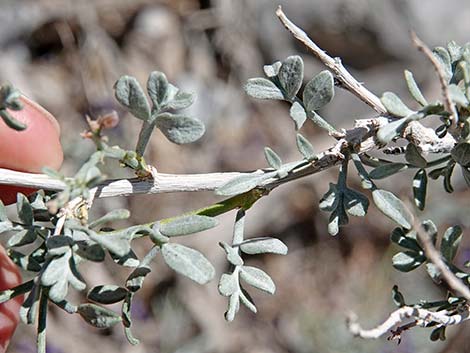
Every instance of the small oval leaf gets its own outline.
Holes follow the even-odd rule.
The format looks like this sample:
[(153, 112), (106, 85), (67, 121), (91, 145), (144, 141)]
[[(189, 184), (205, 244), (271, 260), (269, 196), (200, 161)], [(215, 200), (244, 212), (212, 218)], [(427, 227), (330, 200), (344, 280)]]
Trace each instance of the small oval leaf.
[(422, 106), (427, 106), (428, 104), (417, 84), (411, 72), (407, 70), (404, 71), (405, 78), (408, 88), (409, 91), (413, 98)]
[(270, 294), (274, 294), (276, 288), (274, 283), (270, 276), (260, 269), (255, 267), (249, 266), (242, 266), (240, 269), (240, 276), (245, 282), (254, 287), (264, 291)]
[(296, 136), (296, 141), (297, 149), (306, 160), (312, 160), (316, 157), (314, 149), (312, 145), (305, 137), (298, 133)]
[(333, 76), (330, 71), (325, 70), (316, 75), (312, 80), (307, 83), (304, 89), (303, 96), (303, 101), (308, 112), (318, 110), (322, 108), (332, 100), (334, 96), (334, 80)]
[(270, 78), (273, 77), (277, 76), (282, 65), (283, 64), (279, 61), (277, 61), (271, 65), (265, 65), (263, 68), (263, 70), (266, 76)]
[(218, 223), (215, 218), (201, 215), (191, 215), (187, 216), (183, 216), (175, 218), (168, 222), (160, 224), (159, 231), (164, 235), (168, 237), (182, 236), (199, 232), (215, 227)]
[(294, 98), (298, 92), (302, 84), (303, 80), (303, 74), (304, 68), (303, 61), (300, 56), (290, 56), (285, 60), (283, 61), (278, 74), (279, 81), (285, 93), (285, 99), (290, 100)]
[(282, 164), (282, 160), (281, 159), (271, 148), (267, 147), (264, 148), (264, 153), (266, 161), (268, 162), (269, 166), (276, 170), (281, 168)]
[(122, 317), (113, 311), (103, 307), (94, 304), (88, 303), (80, 304), (78, 307), (77, 313), (89, 324), (97, 328), (109, 328), (113, 326), (122, 321)]
[(201, 138), (205, 131), (204, 124), (200, 120), (181, 115), (176, 115), (168, 113), (162, 113), (157, 116), (156, 121), (156, 125), (171, 142), (178, 144), (185, 144), (194, 142)]
[(374, 169), (369, 173), (369, 177), (372, 179), (382, 179), (402, 171), (407, 169), (408, 167), (403, 163), (388, 163), (390, 164), (385, 164), (378, 167)]
[(415, 175), (413, 179), (413, 193), (415, 205), (419, 208), (417, 209), (423, 210), (425, 206), (425, 203), (427, 191), (427, 182), (428, 180), (426, 171), (424, 169), (420, 169)]
[(390, 92), (386, 92), (381, 96), (381, 101), (389, 113), (400, 117), (405, 117), (409, 115), (415, 113), (410, 109), (409, 109), (395, 93)]
[(147, 90), (155, 110), (160, 109), (162, 102), (166, 99), (168, 88), (168, 81), (165, 74), (161, 72), (157, 71), (152, 71), (149, 76), (147, 83)]
[(403, 202), (399, 199), (392, 193), (388, 191), (379, 189), (375, 189), (372, 193), (373, 198), (374, 202), (379, 210), (391, 219), (403, 227), (407, 229), (411, 229), (413, 222), (413, 217), (406, 207)]
[(200, 284), (204, 284), (212, 280), (215, 274), (215, 270), (211, 263), (199, 252), (195, 250), (179, 244), (167, 243), (162, 246), (162, 254), (165, 261), (168, 265), (170, 267), (177, 272), (191, 279)]
[(406, 148), (405, 157), (406, 161), (414, 166), (418, 167), (419, 168), (424, 168), (427, 166), (427, 162), (425, 158), (423, 157), (418, 149), (413, 143), (409, 143)]
[(445, 259), (451, 264), (456, 254), (462, 238), (462, 228), (459, 226), (454, 226), (448, 228), (445, 232), (442, 239), (441, 246), (441, 252)]
[(461, 142), (455, 146), (451, 152), (452, 158), (459, 164), (464, 167), (470, 167), (470, 143), (466, 142)]
[(387, 124), (380, 128), (379, 129), (377, 133), (377, 138), (378, 138), (380, 142), (387, 144), (388, 143), (394, 138), (401, 133), (405, 125), (408, 121), (409, 120), (405, 117), (391, 122)]
[(87, 298), (92, 301), (103, 304), (111, 304), (119, 302), (125, 299), (129, 291), (125, 288), (114, 285), (99, 285), (101, 286), (96, 286), (89, 291)]
[(260, 237), (258, 238), (254, 238), (248, 239), (244, 241), (240, 244), (240, 250), (246, 254), (251, 254), (249, 255), (257, 254), (261, 254), (270, 253), (275, 254), (286, 255), (288, 251), (287, 246), (280, 240), (275, 238), (267, 237)]
[(297, 102), (294, 102), (291, 107), (289, 112), (292, 119), (294, 120), (297, 131), (298, 130), (302, 127), (307, 118), (307, 114), (305, 110), (301, 104)]
[(114, 88), (115, 90), (115, 96), (118, 101), (125, 107), (136, 117), (140, 119), (145, 121), (151, 118), (150, 107), (147, 99), (144, 92), (136, 78), (129, 76), (122, 76), (115, 84)]
[(259, 99), (283, 100), (284, 96), (280, 88), (276, 86), (273, 82), (267, 79), (263, 78), (253, 78), (248, 80), (244, 87), (245, 90), (248, 95), (254, 98)]
[(400, 252), (393, 256), (392, 261), (394, 267), (398, 270), (402, 272), (410, 272), (418, 267), (426, 260), (425, 256), (413, 251), (406, 251), (404, 252)]

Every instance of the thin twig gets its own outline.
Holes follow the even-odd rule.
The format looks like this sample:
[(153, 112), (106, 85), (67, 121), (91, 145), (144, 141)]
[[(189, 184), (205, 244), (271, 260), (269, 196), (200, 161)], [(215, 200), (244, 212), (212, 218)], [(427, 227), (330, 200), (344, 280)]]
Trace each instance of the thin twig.
[[(198, 174), (171, 174), (152, 172), (152, 178), (144, 179), (138, 178), (107, 180), (90, 190), (93, 197), (101, 198), (105, 197), (126, 196), (134, 194), (151, 194), (185, 192), (214, 191), (234, 178), (249, 174), (248, 172), (233, 172)], [(330, 148), (317, 155), (317, 159), (309, 164), (299, 163), (300, 167), (295, 169), (282, 179), (277, 178), (269, 179), (260, 186), (270, 191), (280, 185), (299, 178), (314, 174), (334, 166), (341, 162), (344, 158), (341, 150), (353, 145), (358, 153), (362, 153), (378, 149), (377, 142), (375, 136), (378, 129), (389, 122), (385, 117), (356, 120), (354, 127), (345, 131), (341, 134), (341, 138)], [(63, 181), (52, 178), (44, 174), (36, 174), (14, 171), (0, 168), (0, 185), (14, 185), (46, 190), (59, 191), (64, 190), (66, 185)], [(435, 146), (439, 146), (437, 153), (450, 152), (456, 141), (443, 145), (438, 137), (430, 134), (421, 149), (431, 152), (435, 151)], [(422, 131), (424, 127), (418, 123), (411, 129), (406, 138), (412, 140), (424, 135)], [(264, 173), (263, 169), (251, 173)]]
[[(158, 173), (156, 180), (135, 178), (125, 179), (107, 180), (91, 191), (96, 193), (95, 197), (100, 197), (127, 196), (133, 194), (151, 194), (164, 193), (214, 190), (235, 177), (246, 174), (247, 173), (229, 172), (225, 173), (193, 174), (172, 174)], [(0, 184), (21, 186), (56, 191), (60, 191), (65, 189), (65, 183), (60, 180), (54, 179), (44, 174), (36, 174), (19, 172), (0, 168)]]
[(414, 320), (413, 326), (426, 327), (429, 323), (434, 322), (442, 326), (448, 326), (460, 324), (462, 322), (470, 319), (470, 315), (469, 306), (466, 305), (461, 308), (459, 312), (455, 314), (449, 314), (446, 310), (435, 312), (424, 309), (407, 306), (402, 307), (391, 313), (389, 317), (380, 325), (372, 329), (367, 330), (362, 328), (358, 322), (356, 317), (353, 313), (348, 319), (348, 327), (351, 333), (356, 336), (367, 339), (376, 339), (389, 332), (396, 326), (401, 324), (406, 320)]
[(438, 75), (439, 80), (441, 85), (442, 94), (444, 99), (444, 106), (447, 111), (451, 113), (451, 118), (454, 122), (458, 122), (458, 114), (456, 109), (450, 97), (450, 91), (449, 93), (448, 83), (446, 79), (444, 70), (442, 66), (438, 60), (434, 55), (430, 49), (417, 35), (413, 30), (411, 33), (411, 37), (414, 44), (418, 50), (424, 53), (426, 57), (430, 60), (434, 68)]
[(428, 260), (434, 264), (440, 272), (442, 277), (452, 290), (453, 290), (458, 294), (464, 297), (468, 301), (470, 301), (470, 290), (460, 279), (455, 276), (445, 263), (442, 258), (440, 254), (434, 246), (429, 236), (420, 224), (414, 224), (414, 229), (417, 233), (417, 237), (423, 247), (423, 249)]
[(337, 79), (345, 88), (351, 92), (377, 112), (382, 115), (388, 112), (378, 97), (367, 89), (350, 74), (342, 64), (340, 59), (331, 57), (314, 43), (301, 28), (298, 27), (288, 19), (282, 10), (280, 5), (275, 13), (288, 31), (297, 39), (313, 52), (314, 55), (327, 67), (332, 70)]

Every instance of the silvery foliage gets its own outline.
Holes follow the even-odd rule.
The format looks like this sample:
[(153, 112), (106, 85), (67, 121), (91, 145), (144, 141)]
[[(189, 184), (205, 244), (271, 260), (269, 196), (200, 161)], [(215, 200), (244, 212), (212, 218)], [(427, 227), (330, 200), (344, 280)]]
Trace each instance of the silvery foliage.
[[(391, 240), (405, 249), (394, 256), (393, 265), (397, 270), (408, 272), (425, 263), (428, 273), (434, 281), (441, 283), (440, 273), (434, 265), (429, 262), (416, 236), (415, 228), (419, 222), (415, 218), (414, 213), (425, 210), (428, 180), (442, 178), (444, 188), (448, 193), (453, 193), (452, 176), (456, 166), (460, 168), (466, 183), (470, 187), (470, 43), (462, 47), (451, 41), (447, 47), (437, 47), (432, 52), (442, 67), (447, 83), (450, 100), (457, 110), (457, 120), (452, 124), (451, 115), (440, 101), (429, 103), (422, 93), (411, 72), (405, 71), (405, 81), (411, 96), (416, 101), (417, 109), (410, 108), (393, 92), (385, 92), (380, 99), (387, 110), (389, 122), (377, 131), (377, 139), (384, 152), (390, 151), (388, 146), (404, 136), (405, 129), (410, 122), (437, 118), (443, 123), (434, 130), (440, 139), (450, 132), (457, 142), (451, 151), (442, 153), (437, 159), (428, 160), (418, 145), (408, 141), (406, 147), (391, 147), (404, 155), (404, 161), (395, 161), (357, 153), (352, 145), (341, 152), (346, 156), (340, 167), (337, 183), (330, 183), (329, 189), (320, 201), (320, 209), (329, 212), (328, 231), (333, 235), (338, 234), (341, 226), (347, 225), (349, 216), (365, 216), (369, 206), (369, 198), (364, 194), (349, 187), (346, 182), (348, 165), (351, 160), (361, 180), (362, 189), (371, 193), (371, 200), (380, 211), (399, 226), (392, 232)], [(334, 97), (334, 77), (327, 71), (321, 72), (305, 85), (303, 92), (299, 93), (303, 76), (301, 59), (295, 55), (284, 60), (264, 67), (266, 78), (249, 79), (244, 89), (251, 96), (258, 99), (286, 100), (291, 106), (289, 112), (297, 131), (301, 129), (308, 117), (315, 123), (330, 132), (336, 130), (316, 112)], [(376, 182), (407, 170), (416, 170), (411, 183), (415, 212), (411, 212), (402, 200), (391, 192), (377, 187)], [(453, 261), (462, 237), (462, 229), (458, 226), (452, 226), (444, 233), (439, 250), (452, 272), (466, 284), (470, 283), (469, 274), (454, 265)], [(231, 276), (225, 274), (220, 281), (219, 290), (230, 298), (227, 315), (230, 319), (238, 309), (239, 301), (253, 309), (243, 290), (234, 279), (238, 277), (240, 263), (232, 262), (236, 269)], [(246, 192), (252, 187), (262, 188), (267, 179), (274, 176), (266, 174), (238, 177), (217, 190), (219, 194), (228, 195)], [(418, 307), (455, 310), (463, 303), (461, 298), (450, 297), (444, 301), (435, 302), (421, 301)], [(316, 161), (312, 145), (298, 132), (296, 140), (298, 149), (306, 161)], [(267, 147), (264, 154), (271, 169), (280, 170), (283, 166), (280, 159)], [(419, 223), (436, 243), (438, 229), (430, 219)], [(445, 327), (437, 327), (431, 334), (431, 340), (445, 339)], [(404, 305), (403, 296), (396, 286), (393, 291), (396, 304)], [(238, 301), (229, 295), (240, 292)], [(237, 259), (232, 253), (227, 252), (233, 259)]]
[[(131, 344), (139, 343), (131, 331), (132, 322), (131, 313), (132, 299), (152, 269), (151, 263), (159, 253), (170, 268), (200, 284), (207, 283), (215, 277), (216, 271), (208, 259), (197, 250), (175, 243), (175, 238), (189, 235), (215, 227), (218, 222), (212, 217), (237, 208), (232, 244), (220, 242), (231, 269), (220, 276), (218, 287), (220, 294), (228, 298), (227, 320), (233, 321), (242, 304), (255, 313), (257, 308), (246, 288), (256, 288), (272, 295), (276, 289), (273, 279), (262, 269), (245, 264), (245, 257), (261, 254), (287, 255), (287, 246), (278, 239), (269, 237), (245, 238), (245, 221), (248, 210), (257, 200), (269, 192), (268, 186), (290, 181), (295, 172), (316, 162), (318, 158), (312, 145), (300, 132), (307, 119), (332, 134), (338, 131), (318, 113), (334, 98), (335, 80), (330, 71), (322, 71), (304, 84), (303, 60), (298, 56), (290, 56), (285, 60), (264, 67), (265, 78), (249, 79), (245, 86), (247, 94), (258, 99), (273, 99), (287, 102), (295, 133), (295, 142), (302, 160), (285, 163), (273, 149), (266, 147), (264, 152), (268, 167), (264, 170), (233, 179), (218, 189), (215, 193), (231, 197), (218, 204), (177, 217), (119, 229), (108, 228), (111, 221), (127, 219), (130, 215), (127, 210), (114, 210), (99, 218), (90, 221), (85, 201), (76, 207), (74, 217), (66, 221), (59, 234), (53, 234), (60, 217), (59, 210), (77, 198), (88, 199), (92, 188), (105, 179), (100, 168), (108, 159), (117, 160), (143, 177), (149, 175), (142, 157), (153, 130), (157, 127), (172, 142), (179, 144), (197, 141), (205, 131), (201, 121), (178, 112), (194, 103), (194, 95), (180, 90), (169, 82), (163, 73), (155, 71), (150, 74), (146, 88), (148, 96), (135, 78), (124, 75), (115, 85), (116, 98), (133, 116), (143, 122), (135, 151), (124, 150), (117, 146), (109, 146), (98, 132), (93, 132), (98, 148), (71, 179), (53, 170), (44, 170), (48, 174), (63, 181), (67, 188), (53, 196), (40, 191), (28, 197), (18, 193), (17, 208), (18, 220), (9, 220), (4, 206), (0, 202), (0, 233), (8, 233), (9, 257), (22, 269), (32, 273), (32, 279), (14, 288), (0, 292), (0, 303), (22, 294), (27, 294), (20, 313), (23, 321), (30, 324), (37, 322), (40, 337), (44, 334), (48, 301), (71, 314), (78, 314), (88, 323), (99, 328), (107, 328), (121, 323)], [(411, 185), (417, 211), (425, 208), (428, 178), (437, 179), (442, 177), (445, 191), (453, 192), (451, 177), (456, 167), (460, 167), (466, 182), (470, 186), (470, 45), (461, 47), (451, 41), (447, 48), (436, 48), (434, 52), (442, 67), (449, 85), (449, 94), (458, 111), (458, 121), (453, 124), (442, 102), (428, 103), (410, 71), (405, 71), (406, 84), (419, 109), (409, 108), (394, 92), (383, 93), (382, 101), (389, 114), (389, 123), (379, 129), (377, 136), (381, 148), (399, 139), (410, 122), (436, 116), (443, 123), (434, 130), (439, 137), (451, 132), (458, 141), (451, 152), (429, 161), (417, 145), (409, 142), (403, 150), (405, 159), (398, 162), (358, 153), (354, 146), (346, 146), (341, 152), (344, 156), (336, 183), (332, 183), (320, 202), (320, 208), (330, 213), (328, 231), (335, 236), (352, 216), (366, 216), (371, 199), (379, 210), (398, 225), (390, 239), (404, 250), (393, 257), (393, 266), (400, 271), (408, 272), (424, 264), (432, 279), (439, 283), (441, 274), (428, 260), (416, 236), (415, 226), (418, 222), (402, 200), (391, 192), (375, 185), (382, 179), (407, 170), (417, 170)], [(102, 262), (109, 255), (118, 265), (132, 268), (131, 272), (124, 285), (104, 284), (88, 289), (88, 302), (76, 305), (67, 299), (70, 287), (80, 291), (87, 289), (86, 278), (80, 272), (80, 264), (85, 261)], [(451, 271), (468, 284), (470, 275), (453, 264), (462, 235), (462, 228), (455, 226), (447, 229), (440, 243), (440, 251)], [(17, 92), (7, 87), (0, 90), (0, 116), (11, 128), (22, 129), (4, 110), (19, 108)], [(143, 258), (139, 259), (132, 249), (132, 241), (147, 235), (155, 244)], [(445, 308), (456, 311), (463, 299), (450, 297), (446, 301), (433, 302), (421, 301), (418, 305), (424, 308)], [(350, 161), (360, 177), (364, 193), (349, 187), (347, 180)], [(437, 228), (431, 220), (420, 223), (432, 239), (437, 239)], [(398, 306), (405, 305), (404, 295), (394, 286), (393, 297)], [(445, 336), (444, 327), (436, 327), (430, 339), (441, 339)], [(121, 314), (103, 306), (122, 302)], [(28, 244), (28, 251), (19, 249)], [(38, 345), (38, 350), (43, 352), (44, 346)]]

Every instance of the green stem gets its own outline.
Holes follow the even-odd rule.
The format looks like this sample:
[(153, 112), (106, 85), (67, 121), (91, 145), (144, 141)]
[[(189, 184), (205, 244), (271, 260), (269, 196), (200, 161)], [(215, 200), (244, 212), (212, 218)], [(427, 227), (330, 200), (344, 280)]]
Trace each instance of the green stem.
[[(268, 191), (256, 188), (249, 191), (232, 197), (206, 207), (190, 211), (178, 216), (163, 219), (158, 222), (162, 224), (168, 223), (183, 216), (196, 215), (201, 215), (211, 217), (215, 217), (233, 210), (236, 209), (241, 209), (248, 210), (257, 200), (266, 195)], [(126, 229), (130, 230), (139, 228), (152, 227), (155, 222), (151, 222), (146, 224), (131, 227)], [(100, 234), (104, 236), (116, 234), (122, 232), (124, 229), (120, 229), (109, 232), (100, 232)]]
[[(183, 216), (194, 215), (202, 215), (211, 217), (215, 217), (233, 210), (236, 209), (242, 209), (246, 210), (250, 208), (254, 203), (262, 197), (266, 195), (266, 191), (259, 189), (254, 189), (249, 191), (242, 194), (238, 195), (232, 197), (206, 207), (187, 212)], [(167, 223), (173, 220), (182, 216), (178, 216), (161, 220), (160, 223)]]
[(138, 141), (136, 147), (136, 152), (139, 156), (143, 156), (144, 153), (147, 145), (150, 139), (152, 133), (155, 127), (155, 122), (144, 121), (142, 128), (139, 134)]

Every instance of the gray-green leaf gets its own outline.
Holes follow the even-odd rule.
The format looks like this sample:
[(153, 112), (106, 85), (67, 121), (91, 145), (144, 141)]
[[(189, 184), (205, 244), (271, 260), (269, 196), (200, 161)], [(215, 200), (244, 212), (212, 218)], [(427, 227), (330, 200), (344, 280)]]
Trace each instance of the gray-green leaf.
[(263, 78), (253, 78), (248, 80), (244, 87), (245, 90), (248, 95), (254, 98), (261, 99), (283, 100), (284, 96), (280, 88), (276, 86), (273, 82), (267, 79)]
[(268, 162), (269, 166), (276, 170), (282, 167), (282, 161), (281, 159), (271, 148), (267, 147), (264, 148), (264, 153), (266, 161)]
[(421, 246), (419, 244), (416, 239), (416, 233), (414, 232), (405, 233), (402, 228), (398, 227), (397, 226), (392, 232), (390, 236), (391, 241), (402, 247), (406, 248), (415, 252), (421, 252), (422, 250)]
[(322, 108), (333, 99), (334, 95), (334, 81), (333, 76), (330, 71), (325, 70), (316, 75), (312, 80), (307, 83), (304, 89), (303, 94), (303, 101), (308, 112), (318, 110)]
[(462, 228), (458, 226), (454, 226), (448, 228), (445, 232), (442, 239), (441, 246), (441, 252), (445, 259), (450, 263), (452, 262), (456, 254), (462, 238)]
[(428, 180), (426, 171), (424, 169), (420, 169), (415, 175), (413, 179), (413, 193), (415, 205), (419, 208), (417, 209), (423, 210), (425, 206), (426, 195), (427, 191), (427, 182)]
[(119, 302), (125, 299), (126, 295), (127, 297), (128, 289), (114, 285), (99, 285), (101, 286), (96, 286), (89, 291), (87, 298), (92, 301), (103, 304), (111, 304)]
[(147, 90), (153, 105), (154, 110), (159, 110), (163, 101), (166, 99), (168, 87), (168, 81), (164, 73), (158, 71), (154, 71), (149, 74), (147, 85)]
[(456, 85), (451, 83), (448, 87), (449, 96), (454, 103), (462, 107), (464, 107), (468, 106), (469, 102), (463, 91)]
[(417, 84), (411, 72), (407, 70), (404, 71), (405, 78), (408, 88), (409, 91), (413, 98), (422, 106), (427, 106), (428, 104)]
[(240, 266), (244, 264), (243, 260), (239, 254), (238, 248), (230, 247), (227, 243), (222, 241), (223, 242), (219, 242), (219, 244), (224, 250), (227, 256), (227, 260), (233, 265), (236, 266)]
[(229, 296), (233, 295), (237, 290), (238, 292), (238, 282), (236, 277), (231, 274), (224, 273), (221, 276), (218, 286), (219, 293), (223, 296)]
[(310, 161), (311, 160), (315, 159), (316, 156), (312, 145), (305, 137), (298, 133), (296, 136), (296, 142), (297, 148), (301, 154), (305, 159)]
[(81, 304), (78, 307), (77, 313), (89, 324), (97, 328), (109, 328), (113, 326), (122, 321), (122, 317), (113, 311), (95, 304), (87, 303)]
[(136, 117), (140, 119), (145, 121), (149, 119), (151, 115), (150, 111), (150, 107), (148, 101), (142, 88), (136, 78), (129, 76), (122, 76), (116, 83), (114, 87), (115, 89), (115, 96), (118, 101), (125, 107)]
[(387, 124), (379, 129), (377, 133), (377, 138), (383, 143), (388, 143), (395, 137), (400, 134), (400, 133), (404, 127), (404, 126), (408, 121), (409, 120), (405, 117), (394, 121)]
[(157, 116), (156, 121), (156, 125), (171, 142), (178, 144), (184, 144), (196, 141), (204, 134), (205, 130), (204, 124), (200, 120), (181, 115), (176, 115), (168, 113), (162, 113)]
[(278, 74), (279, 81), (284, 90), (286, 99), (290, 100), (294, 98), (298, 92), (302, 84), (303, 80), (303, 76), (304, 66), (301, 57), (297, 56), (290, 56), (285, 60), (283, 61)]
[(89, 227), (92, 228), (100, 227), (105, 224), (111, 222), (119, 220), (123, 220), (129, 218), (130, 214), (129, 210), (125, 209), (116, 209), (109, 212), (105, 215), (89, 223)]
[(391, 92), (386, 92), (381, 96), (381, 101), (389, 113), (400, 117), (405, 117), (413, 113), (413, 111), (407, 107), (397, 95)]
[(409, 143), (406, 148), (405, 157), (406, 161), (414, 166), (421, 168), (425, 168), (427, 166), (427, 162), (418, 149), (413, 143)]
[(18, 193), (17, 196), (17, 212), (20, 219), (23, 224), (28, 225), (32, 225), (34, 220), (33, 215), (33, 210), (28, 200), (24, 194)]
[(188, 92), (178, 91), (174, 97), (163, 105), (165, 109), (177, 110), (184, 109), (190, 106), (194, 103), (195, 98), (195, 94)]
[(48, 295), (51, 300), (58, 302), (64, 300), (68, 292), (68, 285), (71, 284), (76, 289), (80, 291), (85, 289), (86, 285), (80, 276), (76, 268), (71, 249), (70, 249), (61, 256), (51, 259), (41, 276), (41, 284), (44, 286), (50, 286)]
[(369, 177), (372, 179), (382, 179), (407, 169), (408, 167), (403, 163), (388, 163), (390, 164), (385, 164), (378, 167), (374, 169), (369, 173)]
[(291, 107), (290, 110), (290, 115), (293, 120), (294, 120), (297, 131), (298, 130), (302, 127), (307, 118), (307, 114), (305, 110), (301, 104), (297, 102), (294, 102)]
[(369, 205), (369, 201), (367, 197), (363, 194), (357, 191), (348, 188), (343, 191), (343, 204), (345, 209), (347, 213), (353, 216), (357, 216), (362, 217), (366, 215)]
[(407, 229), (411, 229), (413, 222), (413, 217), (406, 207), (403, 202), (399, 199), (392, 193), (388, 191), (379, 189), (375, 189), (372, 193), (373, 198), (374, 202), (380, 211), (388, 217), (403, 227)]
[(199, 232), (215, 227), (218, 223), (216, 219), (212, 217), (205, 216), (199, 215), (190, 215), (188, 216), (183, 216), (175, 218), (170, 221), (166, 223), (160, 224), (159, 231), (164, 235), (168, 237), (182, 236)]
[(270, 276), (260, 269), (255, 267), (249, 266), (242, 266), (240, 269), (240, 276), (245, 282), (254, 287), (264, 291), (270, 294), (274, 294), (276, 288), (274, 283)]
[(277, 61), (271, 65), (265, 65), (263, 68), (263, 70), (266, 76), (270, 78), (273, 77), (277, 76), (282, 65), (283, 64), (279, 61)]
[(451, 58), (448, 52), (445, 48), (441, 47), (437, 47), (433, 49), (433, 53), (434, 55), (440, 63), (444, 72), (445, 75), (444, 75), (447, 82), (451, 79), (452, 75)]
[(179, 244), (167, 243), (162, 246), (162, 254), (165, 261), (173, 270), (191, 279), (200, 284), (204, 284), (210, 281), (215, 276), (215, 270), (211, 263), (199, 252), (195, 250)]
[(324, 195), (320, 201), (319, 206), (321, 210), (326, 211), (331, 211), (335, 210), (338, 205), (340, 197), (339, 195), (340, 195), (338, 191), (337, 185), (333, 183), (330, 183), (328, 192)]
[(393, 256), (392, 261), (394, 267), (398, 270), (402, 272), (408, 272), (413, 270), (418, 267), (426, 260), (425, 256), (419, 253), (412, 251), (406, 251), (404, 252), (400, 252)]
[(240, 250), (246, 254), (251, 254), (249, 255), (258, 254), (270, 253), (275, 254), (286, 255), (288, 251), (287, 246), (280, 240), (275, 238), (267, 237), (261, 237), (257, 238), (253, 238), (243, 241), (240, 245)]
[(470, 167), (470, 143), (466, 142), (461, 142), (455, 146), (451, 152), (452, 158), (459, 164), (464, 167)]

